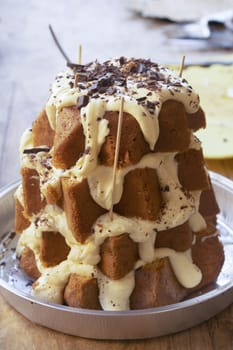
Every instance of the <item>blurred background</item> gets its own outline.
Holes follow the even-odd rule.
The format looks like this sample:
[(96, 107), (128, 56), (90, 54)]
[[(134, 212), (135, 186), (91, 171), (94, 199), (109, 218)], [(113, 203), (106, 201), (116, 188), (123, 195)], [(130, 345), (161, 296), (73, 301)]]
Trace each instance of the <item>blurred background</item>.
[[(18, 149), (20, 137), (25, 128), (30, 127), (36, 116), (46, 102), (49, 92), (49, 87), (55, 76), (66, 64), (65, 60), (56, 47), (48, 28), (51, 24), (63, 48), (71, 60), (77, 62), (78, 47), (81, 43), (83, 49), (82, 63), (97, 59), (101, 61), (112, 57), (121, 56), (148, 58), (159, 63), (177, 65), (181, 62), (182, 55), (186, 55), (186, 64), (207, 65), (211, 62), (217, 62), (229, 67), (233, 60), (233, 42), (232, 1), (194, 1), (149, 0), (145, 1), (103, 0), (62, 0), (56, 1), (39, 0), (1, 0), (0, 5), (0, 101), (1, 105), (0, 122), (0, 186), (19, 178), (19, 153)], [(216, 17), (220, 10), (221, 15)]]

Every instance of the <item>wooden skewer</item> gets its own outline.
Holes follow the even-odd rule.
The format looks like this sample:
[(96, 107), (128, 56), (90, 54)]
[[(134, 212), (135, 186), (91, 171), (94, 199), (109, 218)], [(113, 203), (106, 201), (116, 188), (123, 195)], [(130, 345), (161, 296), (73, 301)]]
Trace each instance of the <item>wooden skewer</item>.
[[(79, 45), (78, 54), (78, 58), (77, 62), (80, 66), (82, 62), (82, 45)], [(74, 88), (76, 88), (78, 83), (79, 74), (77, 72), (75, 75), (74, 86)]]
[(78, 54), (78, 64), (81, 65), (82, 63), (82, 45), (79, 45)]
[(122, 95), (120, 102), (120, 107), (118, 121), (117, 134), (116, 141), (116, 145), (114, 159), (113, 171), (112, 184), (112, 196), (111, 200), (110, 217), (111, 221), (113, 218), (113, 203), (115, 191), (116, 177), (116, 173), (119, 155), (120, 145), (121, 134), (122, 128), (123, 114), (124, 102), (124, 98)]
[(179, 77), (182, 77), (183, 70), (184, 70), (185, 57), (183, 54), (180, 68)]

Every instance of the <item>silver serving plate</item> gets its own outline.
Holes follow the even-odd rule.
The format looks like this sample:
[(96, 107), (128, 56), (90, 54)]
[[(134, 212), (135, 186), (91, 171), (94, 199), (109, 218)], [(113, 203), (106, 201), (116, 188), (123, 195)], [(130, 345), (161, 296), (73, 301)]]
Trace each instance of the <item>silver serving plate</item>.
[(194, 297), (182, 302), (163, 307), (141, 310), (117, 312), (113, 311), (97, 311), (73, 308), (41, 301), (34, 298), (30, 295), (32, 281), (27, 278), (19, 268), (15, 252), (17, 237), (12, 231), (14, 214), (14, 203), (13, 194), (19, 183), (11, 184), (0, 191), (0, 292), (9, 304), (31, 321), (63, 333), (89, 338), (102, 339), (140, 339), (160, 336), (177, 332), (189, 328), (209, 319), (230, 305), (233, 301), (233, 209), (233, 182), (215, 173), (210, 173), (217, 198), (221, 211), (218, 222), (225, 251), (225, 262), (216, 284), (203, 291)]

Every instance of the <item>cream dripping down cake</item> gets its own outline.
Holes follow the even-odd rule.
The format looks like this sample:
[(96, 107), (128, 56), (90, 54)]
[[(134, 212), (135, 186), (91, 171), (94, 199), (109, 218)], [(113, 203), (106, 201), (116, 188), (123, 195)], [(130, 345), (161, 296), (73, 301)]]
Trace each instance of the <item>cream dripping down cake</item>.
[[(170, 70), (148, 60), (120, 58), (101, 63), (97, 61), (85, 65), (69, 64), (66, 70), (56, 77), (46, 104), (29, 129), (22, 136), (20, 149), (22, 182), (15, 194), (16, 209), (15, 230), (20, 234), (17, 249), (21, 269), (33, 280), (32, 295), (45, 301), (89, 309), (116, 310), (143, 309), (179, 302), (204, 287), (215, 282), (224, 261), (224, 253), (216, 226), (216, 216), (219, 210), (204, 161), (201, 146), (193, 132), (205, 127), (205, 117), (199, 103), (199, 97), (187, 81)], [(112, 178), (120, 104), (123, 95), (124, 101), (122, 128), (114, 194), (112, 199)]]

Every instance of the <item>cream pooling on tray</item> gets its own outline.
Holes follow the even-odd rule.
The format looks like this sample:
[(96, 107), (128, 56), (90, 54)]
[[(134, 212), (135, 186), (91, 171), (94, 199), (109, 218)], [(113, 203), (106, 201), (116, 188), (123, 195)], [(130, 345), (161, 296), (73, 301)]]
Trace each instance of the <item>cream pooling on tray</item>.
[[(105, 111), (119, 110), (120, 95), (125, 98), (124, 111), (129, 113), (136, 118), (146, 140), (153, 149), (159, 135), (158, 116), (163, 102), (169, 99), (174, 99), (183, 103), (188, 113), (195, 113), (199, 107), (199, 99), (187, 82), (177, 76), (169, 70), (147, 61), (138, 61), (141, 72), (130, 74), (130, 69), (134, 69), (131, 61), (125, 62), (122, 66), (121, 59), (106, 62), (104, 67), (96, 62), (89, 65), (76, 67), (79, 78), (78, 86), (74, 88), (74, 72), (70, 70), (58, 76), (53, 84), (50, 98), (46, 106), (47, 114), (52, 127), (56, 128), (56, 120), (62, 107), (76, 105), (79, 96), (88, 96), (86, 103), (82, 106), (80, 111), (83, 128), (86, 139), (86, 146), (90, 151), (82, 156), (73, 167), (67, 170), (56, 169), (52, 165), (47, 152), (40, 152), (32, 156), (22, 154), (22, 166), (36, 169), (40, 175), (42, 187), (52, 183), (57, 187), (61, 176), (70, 176), (80, 181), (87, 177), (92, 197), (99, 204), (105, 208), (109, 209), (109, 195), (111, 191), (111, 181), (106, 181), (106, 176), (111, 179), (111, 168), (104, 167), (97, 164), (98, 153), (109, 131), (107, 121), (103, 117)], [(58, 302), (68, 278), (69, 273), (74, 272), (90, 275), (90, 270), (98, 278), (101, 304), (104, 309), (112, 309), (109, 300), (114, 295), (113, 290), (120, 290), (113, 310), (120, 310), (129, 308), (129, 296), (134, 286), (134, 273), (130, 274), (118, 281), (110, 281), (95, 268), (99, 258), (99, 246), (108, 235), (108, 230), (112, 226), (111, 235), (117, 235), (126, 232), (130, 234), (131, 239), (139, 243), (140, 261), (135, 265), (139, 266), (152, 261), (157, 257), (169, 256), (174, 271), (180, 283), (187, 287), (192, 287), (198, 284), (201, 278), (201, 272), (192, 263), (190, 252), (178, 253), (169, 249), (154, 249), (155, 229), (159, 231), (177, 226), (194, 217), (190, 222), (192, 226), (205, 227), (205, 222), (201, 217), (195, 214), (199, 205), (200, 191), (193, 191), (189, 197), (182, 192), (183, 200), (187, 208), (180, 217), (176, 197), (181, 195), (180, 186), (177, 176), (177, 165), (175, 159), (175, 153), (163, 154), (156, 153), (144, 156), (138, 164), (117, 171), (117, 186), (122, 189), (124, 176), (128, 171), (140, 167), (151, 167), (157, 169), (160, 185), (166, 185), (169, 180), (174, 198), (165, 198), (167, 205), (167, 211), (155, 222), (149, 222), (144, 220), (124, 218), (114, 214), (113, 221), (109, 221), (108, 213), (99, 218), (93, 227), (95, 234), (88, 238), (84, 245), (75, 241), (67, 225), (64, 213), (56, 206), (46, 206), (41, 216), (46, 218), (46, 225), (35, 228), (32, 224), (21, 237), (18, 252), (26, 245), (34, 251), (37, 260), (39, 260), (38, 248), (35, 243), (34, 231), (38, 238), (43, 230), (52, 230), (59, 231), (66, 239), (67, 244), (72, 248), (66, 261), (53, 268), (45, 268), (38, 262), (42, 274), (34, 290), (34, 294), (53, 301)], [(27, 132), (20, 149), (30, 148), (32, 143), (30, 140), (31, 134)], [(52, 167), (48, 178), (43, 172), (42, 163), (46, 160)], [(199, 149), (199, 142), (194, 138), (190, 139), (190, 148)], [(99, 222), (106, 228), (102, 237), (98, 230)], [(56, 293), (46, 295), (49, 283)], [(188, 271), (182, 271), (182, 265), (185, 260)], [(115, 204), (120, 200), (121, 189), (117, 198), (113, 198)], [(101, 71), (107, 67), (111, 67), (112, 73)], [(165, 227), (161, 223), (165, 221), (165, 216), (169, 224)], [(103, 184), (105, 196), (101, 197), (102, 189)], [(19, 189), (18, 198), (22, 200)], [(166, 179), (168, 172), (172, 175)], [(80, 261), (82, 266), (80, 273)], [(102, 73), (102, 84), (100, 77)]]

